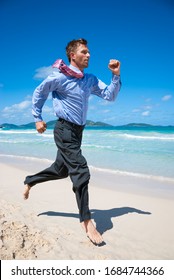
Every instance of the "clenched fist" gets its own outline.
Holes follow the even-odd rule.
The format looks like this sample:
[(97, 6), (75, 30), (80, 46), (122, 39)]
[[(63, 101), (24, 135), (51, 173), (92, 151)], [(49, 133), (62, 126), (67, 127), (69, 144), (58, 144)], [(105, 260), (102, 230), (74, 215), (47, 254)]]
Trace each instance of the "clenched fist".
[(111, 59), (109, 62), (108, 67), (112, 72), (114, 75), (120, 75), (120, 62), (119, 61), (115, 59)]
[(36, 122), (36, 131), (37, 129), (38, 133), (42, 133), (41, 134), (45, 132), (46, 128), (46, 123), (43, 121), (38, 121), (40, 122)]

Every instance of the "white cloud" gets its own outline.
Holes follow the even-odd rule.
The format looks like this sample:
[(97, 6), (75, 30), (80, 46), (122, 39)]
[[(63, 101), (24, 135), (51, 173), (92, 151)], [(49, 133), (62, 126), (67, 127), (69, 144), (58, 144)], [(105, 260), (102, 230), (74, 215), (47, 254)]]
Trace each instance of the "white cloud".
[(104, 118), (103, 121), (107, 123), (108, 122), (109, 123), (113, 121), (117, 120), (117, 116), (111, 116), (113, 117)]
[(89, 97), (89, 101), (92, 101), (94, 98), (94, 96), (90, 95)]
[(44, 79), (53, 72), (53, 70), (52, 66), (44, 67), (46, 66), (39, 68), (35, 70), (36, 74), (34, 76), (35, 79)]
[(25, 109), (26, 109), (31, 106), (31, 101), (27, 100), (25, 101), (23, 101), (17, 104), (12, 105), (12, 106), (6, 107), (1, 111), (5, 113), (19, 112)]
[(142, 116), (149, 116), (150, 115), (150, 111), (144, 111), (143, 113), (142, 111)]
[(23, 101), (17, 104), (12, 105), (12, 106), (5, 107), (2, 111), (3, 113), (7, 114), (7, 113), (11, 114), (12, 113), (16, 113), (24, 110), (30, 107), (31, 105), (31, 101), (27, 100), (25, 101)]
[(146, 102), (150, 102), (151, 100), (151, 98), (148, 98), (144, 101)]
[(106, 109), (108, 110), (104, 110), (101, 112), (105, 113), (108, 113), (112, 111), (110, 110)]
[(152, 109), (152, 106), (144, 106), (144, 110), (148, 110)]
[(1, 117), (2, 115), (3, 122), (13, 123), (17, 123), (17, 124), (21, 123), (25, 123), (28, 119), (28, 122), (31, 118), (31, 101), (27, 100), (26, 100), (16, 104), (11, 105), (13, 106), (8, 106), (4, 108), (1, 112)]
[(135, 113), (140, 112), (140, 109), (133, 109), (132, 112)]
[[(28, 100), (24, 100), (26, 101), (23, 101), (17, 104), (11, 105), (13, 106), (5, 107), (2, 111), (3, 115), (9, 115), (9, 116), (13, 114), (23, 113), (22, 114), (22, 115), (27, 112), (28, 114), (28, 112), (29, 111), (30, 115), (31, 118), (31, 112), (32, 102)], [(46, 105), (43, 108), (43, 113), (47, 113), (48, 114), (53, 115), (53, 108)], [(30, 110), (28, 110), (27, 109), (28, 109)]]
[(99, 99), (98, 102), (100, 105), (101, 106), (111, 106), (114, 104), (112, 102), (108, 102), (108, 101), (103, 99)]
[(53, 108), (46, 105), (44, 106), (42, 111), (44, 112), (42, 113), (46, 113), (48, 115), (49, 113), (50, 116), (54, 115), (53, 110)]
[[(31, 96), (27, 96), (26, 99), (28, 100), (25, 100), (19, 103), (11, 105), (6, 107), (0, 112), (3, 120), (1, 120), (1, 123), (6, 123), (23, 124), (29, 122), (34, 121), (33, 117), (32, 116), (32, 105)], [(44, 120), (46, 117), (46, 121), (55, 117), (53, 109), (53, 106), (51, 106), (45, 105), (43, 108), (43, 114)]]
[(24, 98), (27, 100), (31, 100), (32, 99), (32, 95), (28, 95)]
[(172, 97), (172, 95), (166, 95), (162, 97), (162, 101), (167, 101), (171, 99)]
[(90, 105), (88, 111), (98, 111), (97, 106), (93, 105)]

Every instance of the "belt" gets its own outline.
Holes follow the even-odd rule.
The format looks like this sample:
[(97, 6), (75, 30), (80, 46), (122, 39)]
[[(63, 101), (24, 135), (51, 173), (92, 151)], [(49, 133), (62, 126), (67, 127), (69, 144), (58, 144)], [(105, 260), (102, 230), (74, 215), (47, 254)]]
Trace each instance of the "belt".
[(59, 118), (58, 121), (60, 121), (62, 124), (65, 123), (72, 127), (77, 128), (84, 128), (85, 125), (80, 125), (73, 123), (61, 118)]

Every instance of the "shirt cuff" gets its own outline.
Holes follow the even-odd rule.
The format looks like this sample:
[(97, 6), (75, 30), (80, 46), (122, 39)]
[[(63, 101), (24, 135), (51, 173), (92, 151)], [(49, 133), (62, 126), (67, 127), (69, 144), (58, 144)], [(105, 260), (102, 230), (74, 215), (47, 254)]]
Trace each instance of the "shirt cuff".
[(35, 117), (34, 115), (34, 121), (37, 122), (43, 121), (42, 117)]
[(113, 73), (112, 78), (112, 82), (114, 83), (118, 83), (118, 81), (122, 82), (121, 81), (120, 75), (114, 75)]

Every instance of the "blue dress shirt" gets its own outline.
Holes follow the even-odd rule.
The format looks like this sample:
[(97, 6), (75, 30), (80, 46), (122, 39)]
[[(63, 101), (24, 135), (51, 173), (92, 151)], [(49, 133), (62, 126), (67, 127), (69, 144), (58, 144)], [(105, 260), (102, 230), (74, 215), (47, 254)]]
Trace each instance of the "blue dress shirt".
[[(33, 94), (32, 103), (32, 113), (34, 117), (35, 122), (42, 121), (42, 108), (50, 92), (52, 92), (53, 104), (54, 111), (57, 117), (58, 117), (79, 125), (85, 125), (86, 121), (88, 105), (88, 101), (90, 94), (96, 95), (106, 100), (110, 101), (114, 101), (120, 89), (121, 85), (120, 76), (112, 75), (112, 82), (108, 86), (92, 74), (84, 74), (84, 78), (76, 78), (65, 75), (59, 72), (53, 72), (53, 74), (47, 77), (35, 90)], [(69, 67), (78, 73), (80, 70), (75, 67), (71, 65)]]

